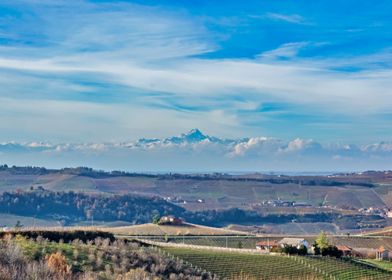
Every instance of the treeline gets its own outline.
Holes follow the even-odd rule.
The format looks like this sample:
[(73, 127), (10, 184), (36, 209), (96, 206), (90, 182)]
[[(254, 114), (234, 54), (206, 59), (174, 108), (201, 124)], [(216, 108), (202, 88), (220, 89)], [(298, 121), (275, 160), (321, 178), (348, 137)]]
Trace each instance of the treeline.
[[(64, 225), (72, 225), (88, 221), (112, 222), (119, 221), (124, 221), (134, 224), (148, 223), (158, 216), (173, 215), (192, 223), (211, 226), (224, 226), (230, 224), (280, 224), (294, 222), (308, 223), (313, 222), (344, 223), (346, 228), (357, 228), (365, 217), (343, 216), (333, 213), (324, 213), (326, 212), (303, 214), (265, 214), (254, 211), (235, 208), (222, 210), (188, 211), (181, 207), (166, 201), (158, 197), (147, 197), (128, 194), (107, 196), (73, 192), (54, 192), (39, 189), (30, 191), (6, 192), (0, 195), (0, 213), (5, 213), (58, 221)], [(351, 224), (346, 223), (353, 220)]]
[(221, 180), (245, 182), (250, 181), (275, 184), (298, 184), (306, 186), (342, 186), (353, 185), (371, 188), (376, 186), (373, 183), (365, 181), (357, 181), (352, 182), (349, 180), (337, 180), (323, 176), (317, 176), (309, 177), (265, 175), (263, 178), (252, 178), (244, 176), (237, 176), (224, 173), (190, 174), (171, 173), (163, 174), (136, 173), (120, 171), (109, 171), (97, 170), (87, 167), (66, 168), (60, 169), (47, 169), (43, 167), (36, 167), (30, 166), (22, 167), (3, 165), (0, 166), (0, 171), (7, 171), (15, 175), (36, 175), (59, 174), (64, 174), (82, 176), (98, 179), (101, 178), (117, 177), (121, 176), (132, 177), (145, 177), (156, 178), (159, 180), (181, 180), (185, 179), (198, 180)]
[(108, 232), (100, 231), (96, 231), (88, 230), (90, 231), (82, 230), (18, 230), (16, 231), (0, 231), (0, 240), (6, 237), (14, 237), (21, 236), (28, 239), (34, 239), (41, 238), (56, 242), (62, 242), (69, 243), (74, 240), (79, 240), (86, 243), (87, 242), (99, 238), (108, 240), (112, 242), (116, 239), (113, 234)]
[(155, 215), (170, 215), (183, 216), (184, 209), (157, 197), (149, 197), (130, 195), (115, 195), (111, 196), (97, 195), (89, 195), (84, 193), (68, 192), (55, 192), (43, 190), (32, 190), (34, 191), (11, 192), (6, 192), (0, 195), (0, 213), (6, 213), (60, 221), (64, 225), (74, 224), (80, 222), (88, 220), (95, 220), (107, 222), (114, 221), (127, 221), (134, 224), (150, 222)]
[(37, 175), (60, 174), (75, 175), (80, 176), (84, 176), (92, 178), (103, 178), (123, 176), (132, 177), (155, 177), (158, 175), (138, 173), (133, 173), (121, 171), (109, 171), (109, 172), (101, 170), (97, 170), (87, 167), (66, 168), (58, 169), (48, 169), (44, 167), (27, 166), (23, 167), (14, 166), (10, 166), (6, 165), (0, 165), (0, 171), (6, 171), (14, 175)]

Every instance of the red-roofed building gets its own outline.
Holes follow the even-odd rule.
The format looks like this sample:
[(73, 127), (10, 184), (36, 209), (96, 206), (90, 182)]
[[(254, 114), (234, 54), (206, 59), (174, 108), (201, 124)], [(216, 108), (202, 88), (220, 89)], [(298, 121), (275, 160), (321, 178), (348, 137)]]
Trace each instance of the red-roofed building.
[(339, 249), (338, 250), (342, 251), (344, 257), (345, 256), (351, 256), (352, 254), (352, 248), (349, 247), (344, 245), (335, 246)]
[(269, 251), (274, 247), (278, 247), (278, 243), (276, 241), (272, 240), (273, 241), (267, 240), (265, 241), (261, 241), (256, 243), (256, 249), (259, 250), (265, 251)]

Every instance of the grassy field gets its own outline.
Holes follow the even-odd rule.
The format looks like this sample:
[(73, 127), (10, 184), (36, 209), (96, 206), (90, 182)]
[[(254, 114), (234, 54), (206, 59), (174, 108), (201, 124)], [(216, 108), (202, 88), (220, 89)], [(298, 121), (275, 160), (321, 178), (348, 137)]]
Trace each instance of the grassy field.
[(392, 262), (390, 261), (384, 261), (372, 259), (366, 259), (365, 261), (380, 268), (387, 270), (392, 272)]
[(349, 262), (334, 259), (320, 258), (296, 257), (251, 254), (227, 252), (218, 252), (202, 250), (179, 248), (163, 248), (170, 254), (184, 260), (196, 266), (209, 271), (224, 279), (271, 279), (339, 279), (345, 280), (366, 279), (375, 279), (379, 280), (392, 278), (392, 274), (382, 270), (373, 269), (369, 267), (359, 265)]

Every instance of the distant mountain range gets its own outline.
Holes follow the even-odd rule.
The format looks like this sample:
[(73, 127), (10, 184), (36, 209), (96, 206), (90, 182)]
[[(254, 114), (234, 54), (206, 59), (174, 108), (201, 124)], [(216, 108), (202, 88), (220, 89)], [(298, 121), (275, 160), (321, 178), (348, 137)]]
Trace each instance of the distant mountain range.
[(298, 138), (291, 141), (284, 141), (276, 138), (260, 137), (233, 139), (224, 139), (207, 135), (196, 128), (179, 135), (161, 139), (157, 138), (142, 138), (136, 141), (117, 143), (71, 143), (55, 144), (47, 142), (29, 142), (25, 143), (11, 142), (0, 143), (0, 151), (5, 152), (42, 151), (54, 150), (61, 151), (73, 149), (78, 150), (88, 149), (95, 150), (102, 150), (106, 148), (150, 148), (179, 146), (196, 145), (207, 145), (212, 144), (223, 145), (230, 149), (234, 149), (233, 152), (241, 155), (245, 150), (253, 148), (264, 149), (270, 149), (271, 153), (275, 148), (275, 152), (306, 151), (320, 152), (324, 150), (339, 152), (347, 155), (364, 152), (375, 153), (379, 153), (392, 152), (392, 142), (382, 142), (358, 146), (351, 144), (331, 144), (323, 145), (310, 139), (302, 139)]
[(249, 138), (245, 138), (240, 140), (227, 139), (223, 139), (203, 134), (199, 129), (193, 129), (186, 133), (183, 133), (179, 136), (175, 136), (162, 139), (155, 138), (153, 139), (147, 139), (143, 138), (138, 140), (135, 144), (141, 146), (146, 145), (158, 144), (167, 145), (182, 145), (186, 144), (205, 143), (233, 144), (249, 140)]
[(267, 137), (256, 137), (233, 139), (225, 139), (207, 135), (198, 129), (193, 129), (188, 132), (175, 136), (164, 138), (143, 138), (135, 141), (102, 143), (63, 143), (57, 144), (46, 142), (32, 142), (24, 143), (12, 142), (0, 143), (0, 159), (5, 163), (21, 165), (31, 164), (47, 166), (48, 162), (56, 167), (87, 165), (97, 168), (121, 169), (125, 168), (156, 171), (161, 170), (166, 171), (191, 166), (191, 170), (256, 170), (273, 170), (308, 171), (312, 170), (321, 171), (349, 171), (375, 169), (391, 169), (390, 163), (392, 158), (392, 142), (383, 142), (364, 145), (343, 144), (337, 143), (322, 144), (310, 139), (294, 139), (290, 141)]

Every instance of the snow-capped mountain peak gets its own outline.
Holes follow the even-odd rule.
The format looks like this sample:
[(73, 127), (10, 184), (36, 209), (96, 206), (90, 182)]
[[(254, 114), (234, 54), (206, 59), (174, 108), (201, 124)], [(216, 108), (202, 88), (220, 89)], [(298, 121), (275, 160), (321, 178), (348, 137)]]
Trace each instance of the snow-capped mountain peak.
[(189, 142), (197, 142), (202, 141), (206, 139), (210, 138), (210, 137), (203, 134), (199, 129), (195, 128), (186, 133), (180, 134), (182, 135), (178, 138), (181, 138), (188, 141)]
[(199, 129), (196, 128), (191, 130), (186, 133), (182, 133), (181, 135), (172, 137), (165, 138), (163, 141), (164, 143), (179, 144), (190, 144), (197, 143), (205, 141), (216, 142), (221, 142), (222, 140), (218, 138), (209, 136), (202, 133)]

